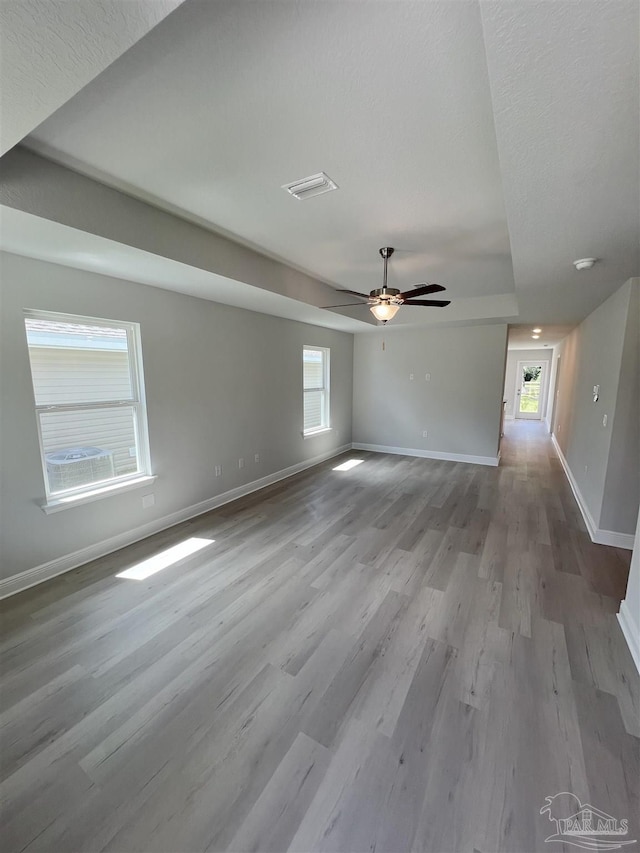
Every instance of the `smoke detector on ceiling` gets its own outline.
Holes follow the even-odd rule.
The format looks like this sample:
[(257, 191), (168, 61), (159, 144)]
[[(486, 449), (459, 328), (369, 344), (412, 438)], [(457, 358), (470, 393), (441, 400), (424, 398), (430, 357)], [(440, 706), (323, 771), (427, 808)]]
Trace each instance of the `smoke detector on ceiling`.
[(588, 269), (592, 268), (598, 259), (594, 258), (583, 258), (573, 262), (574, 267), (579, 271), (584, 269)]
[(302, 200), (338, 189), (338, 185), (324, 172), (319, 173), (299, 180), (292, 183), (283, 185), (282, 188), (284, 189), (297, 199)]

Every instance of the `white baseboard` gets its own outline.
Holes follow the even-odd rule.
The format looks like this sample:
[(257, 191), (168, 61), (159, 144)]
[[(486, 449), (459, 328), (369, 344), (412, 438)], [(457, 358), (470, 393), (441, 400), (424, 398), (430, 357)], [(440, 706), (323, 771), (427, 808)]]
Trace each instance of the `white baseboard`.
[(595, 543), (632, 551), (634, 547), (635, 537), (633, 535), (597, 528), (595, 535), (592, 539)]
[(496, 467), (499, 463), (499, 455), (493, 456), (479, 456), (426, 450), (369, 444), (354, 442), (352, 445), (353, 449), (392, 454), (417, 457), (440, 460), (469, 463)]
[(637, 669), (640, 674), (640, 627), (635, 623), (630, 609), (625, 598), (621, 604), (620, 610), (617, 616), (622, 631)]
[(633, 534), (627, 534), (598, 528), (582, 495), (566, 459), (553, 433), (551, 438), (556, 451), (584, 520), (591, 539), (595, 543), (629, 550), (633, 550), (635, 537)]
[(156, 533), (193, 518), (292, 476), (351, 449), (350, 443), (325, 453), (311, 458), (251, 482), (175, 512), (146, 524), (42, 564), (15, 575), (0, 580), (0, 599), (10, 596), (44, 582), (94, 560), (107, 555)]

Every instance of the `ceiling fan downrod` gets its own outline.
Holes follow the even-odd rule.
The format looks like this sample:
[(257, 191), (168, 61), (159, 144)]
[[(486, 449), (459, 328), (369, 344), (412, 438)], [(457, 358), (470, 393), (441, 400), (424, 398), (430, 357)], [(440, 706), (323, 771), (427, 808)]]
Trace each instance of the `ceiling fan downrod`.
[(379, 249), (380, 255), (382, 256), (384, 263), (383, 282), (382, 293), (387, 293), (387, 272), (388, 260), (394, 252), (394, 247), (384, 247)]

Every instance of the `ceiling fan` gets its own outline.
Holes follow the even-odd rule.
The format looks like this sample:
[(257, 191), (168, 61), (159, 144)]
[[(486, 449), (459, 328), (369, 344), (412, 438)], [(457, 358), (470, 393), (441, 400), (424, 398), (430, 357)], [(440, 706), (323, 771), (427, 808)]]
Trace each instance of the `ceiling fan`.
[[(421, 306), (444, 307), (450, 304), (450, 300), (426, 300), (416, 298), (428, 294), (444, 291), (446, 288), (437, 284), (426, 284), (416, 285), (413, 290), (404, 292), (387, 286), (387, 273), (388, 261), (395, 249), (391, 247), (384, 247), (379, 250), (384, 262), (383, 284), (382, 288), (372, 290), (369, 295), (346, 289), (338, 290), (367, 300), (367, 303), (375, 317), (383, 323), (393, 318), (401, 305), (406, 306)], [(360, 306), (364, 303), (349, 303), (344, 305), (326, 306), (330, 308)]]

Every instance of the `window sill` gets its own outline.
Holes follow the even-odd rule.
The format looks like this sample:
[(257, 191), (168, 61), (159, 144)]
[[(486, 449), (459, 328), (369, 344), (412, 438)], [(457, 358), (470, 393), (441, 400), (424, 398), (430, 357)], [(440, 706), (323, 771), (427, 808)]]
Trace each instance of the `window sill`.
[(44, 513), (50, 514), (91, 502), (113, 495), (129, 491), (140, 487), (149, 485), (157, 479), (156, 476), (148, 475), (143, 475), (130, 480), (109, 485), (87, 492), (71, 496), (57, 498), (53, 498), (46, 502), (40, 505)]
[(323, 428), (308, 432), (303, 432), (303, 436), (304, 440), (312, 438), (316, 436), (323, 435), (332, 432), (334, 428), (327, 427), (329, 428)]

